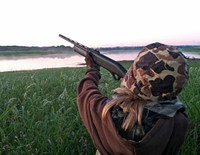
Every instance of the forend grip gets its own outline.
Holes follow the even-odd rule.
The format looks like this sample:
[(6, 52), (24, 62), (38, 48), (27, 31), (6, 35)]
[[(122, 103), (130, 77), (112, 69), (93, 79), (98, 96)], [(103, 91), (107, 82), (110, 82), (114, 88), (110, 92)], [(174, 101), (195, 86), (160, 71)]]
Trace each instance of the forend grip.
[(122, 78), (126, 74), (127, 70), (118, 62), (102, 54), (98, 51), (96, 50), (83, 45), (75, 41), (60, 34), (59, 33), (59, 37), (60, 37), (69, 42), (73, 44), (74, 46), (73, 48), (75, 52), (76, 52), (85, 57), (88, 54), (86, 53), (91, 53), (93, 59), (96, 63), (109, 71), (110, 71), (113, 76), (115, 80), (118, 80)]

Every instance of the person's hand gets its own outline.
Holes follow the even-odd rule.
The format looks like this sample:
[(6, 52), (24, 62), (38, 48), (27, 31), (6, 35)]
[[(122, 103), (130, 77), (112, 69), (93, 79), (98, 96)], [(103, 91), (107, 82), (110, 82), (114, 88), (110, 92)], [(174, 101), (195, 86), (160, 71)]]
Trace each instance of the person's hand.
[(96, 70), (100, 71), (100, 67), (93, 59), (91, 54), (89, 53), (88, 52), (85, 58), (85, 62), (86, 62), (87, 69), (96, 69)]

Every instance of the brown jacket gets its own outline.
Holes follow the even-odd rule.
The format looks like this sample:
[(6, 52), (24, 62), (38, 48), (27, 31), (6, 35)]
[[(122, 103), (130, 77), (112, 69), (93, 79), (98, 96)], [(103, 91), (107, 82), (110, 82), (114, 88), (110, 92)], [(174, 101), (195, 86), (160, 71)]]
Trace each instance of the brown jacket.
[(103, 107), (106, 103), (107, 97), (102, 95), (98, 88), (99, 78), (99, 73), (95, 70), (90, 70), (80, 82), (78, 86), (78, 108), (82, 119), (92, 139), (94, 144), (101, 154), (106, 155), (141, 155), (173, 155), (177, 153), (180, 147), (183, 142), (186, 131), (188, 124), (187, 117), (183, 113), (179, 112), (173, 118), (167, 119), (160, 119), (155, 125), (144, 137), (140, 142), (136, 142), (122, 138), (118, 133), (112, 120), (110, 114), (107, 115), (107, 121), (103, 121), (101, 116)]

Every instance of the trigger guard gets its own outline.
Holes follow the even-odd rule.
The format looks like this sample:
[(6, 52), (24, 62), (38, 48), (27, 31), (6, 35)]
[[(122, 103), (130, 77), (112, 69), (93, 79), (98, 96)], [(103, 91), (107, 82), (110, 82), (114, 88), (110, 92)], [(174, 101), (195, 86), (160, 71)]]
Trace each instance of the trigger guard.
[(114, 79), (116, 80), (120, 80), (122, 78), (116, 74), (112, 73), (111, 73)]

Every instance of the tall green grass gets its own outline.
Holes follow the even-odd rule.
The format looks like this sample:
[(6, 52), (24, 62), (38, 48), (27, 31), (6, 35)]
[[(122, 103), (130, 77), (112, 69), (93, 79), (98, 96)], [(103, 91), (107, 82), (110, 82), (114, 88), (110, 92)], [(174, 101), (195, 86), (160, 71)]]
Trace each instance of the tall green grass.
[(189, 61), (189, 67), (190, 65), (189, 74), (189, 80), (187, 85), (180, 95), (179, 97), (183, 102), (186, 108), (187, 114), (188, 112), (189, 122), (189, 129), (183, 146), (180, 152), (180, 154), (189, 155), (198, 155), (200, 152), (200, 61)]
[(84, 128), (80, 121), (76, 106), (76, 87), (77, 83), (84, 74), (82, 69), (74, 68), (76, 69), (54, 69), (34, 71), (2, 73), (0, 75), (0, 89), (1, 93), (0, 102), (0, 154), (69, 154), (85, 154), (85, 152), (90, 152), (92, 145)]
[[(95, 154), (95, 149), (91, 140), (82, 122), (77, 109), (76, 100), (77, 85), (79, 80), (85, 75), (85, 68), (61, 68), (59, 69), (49, 69), (33, 71), (24, 71), (0, 73), (0, 154), (11, 155), (24, 155), (49, 154), (53, 155), (74, 154)], [(180, 97), (184, 103), (188, 112), (190, 121), (190, 127), (180, 154), (186, 155), (191, 154), (196, 155), (199, 150), (199, 141), (200, 130), (197, 122), (200, 120), (200, 112), (198, 107), (200, 96), (200, 62), (190, 62), (190, 79), (186, 88), (181, 94)], [(100, 82), (100, 89), (104, 95), (110, 95), (112, 89), (116, 88), (119, 84), (119, 81), (114, 81), (110, 73), (103, 69), (102, 69), (102, 78)], [(128, 68), (131, 63), (123, 64)]]

